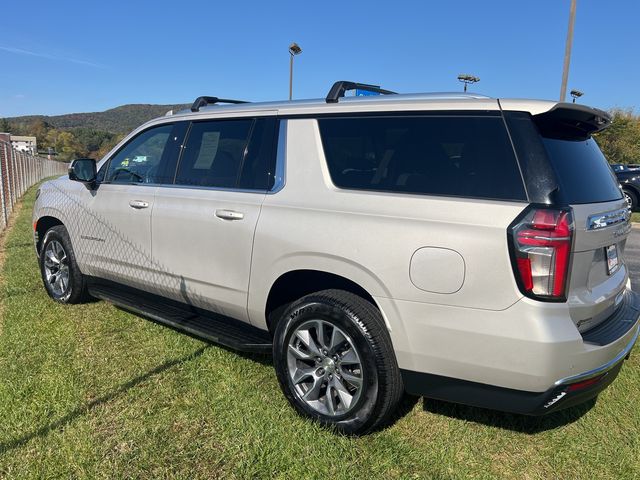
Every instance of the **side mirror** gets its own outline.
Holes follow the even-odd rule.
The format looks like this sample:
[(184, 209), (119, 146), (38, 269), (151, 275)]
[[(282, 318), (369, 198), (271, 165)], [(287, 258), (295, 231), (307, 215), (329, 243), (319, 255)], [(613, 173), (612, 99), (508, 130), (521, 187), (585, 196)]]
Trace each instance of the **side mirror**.
[(77, 181), (87, 184), (93, 184), (96, 182), (97, 172), (96, 162), (94, 159), (86, 158), (81, 158), (73, 161), (70, 166), (68, 174), (70, 180)]

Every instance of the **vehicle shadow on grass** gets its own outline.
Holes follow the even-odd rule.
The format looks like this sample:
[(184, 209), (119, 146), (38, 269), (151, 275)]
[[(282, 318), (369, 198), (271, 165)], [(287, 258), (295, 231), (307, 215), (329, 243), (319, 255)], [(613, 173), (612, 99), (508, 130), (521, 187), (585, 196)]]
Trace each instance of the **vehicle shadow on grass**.
[(52, 431), (59, 430), (71, 423), (78, 418), (88, 414), (97, 407), (107, 403), (124, 394), (131, 389), (153, 377), (162, 373), (176, 366), (196, 359), (202, 355), (207, 350), (213, 346), (212, 344), (207, 344), (195, 351), (182, 357), (166, 361), (154, 368), (122, 384), (106, 394), (82, 405), (76, 408), (61, 418), (34, 430), (26, 434), (0, 444), (0, 455), (23, 446), (33, 439), (46, 436)]
[(532, 435), (564, 426), (576, 421), (588, 412), (596, 404), (596, 399), (592, 399), (582, 404), (543, 416), (531, 416), (514, 414), (436, 400), (423, 397), (423, 411), (452, 418), (472, 422), (503, 429)]

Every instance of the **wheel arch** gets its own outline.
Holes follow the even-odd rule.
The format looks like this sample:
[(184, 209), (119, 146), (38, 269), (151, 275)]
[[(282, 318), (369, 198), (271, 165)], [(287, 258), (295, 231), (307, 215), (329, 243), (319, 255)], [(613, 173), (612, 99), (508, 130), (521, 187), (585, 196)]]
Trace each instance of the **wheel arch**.
[(640, 197), (640, 186), (630, 182), (628, 183), (624, 183), (621, 185), (623, 190), (628, 190), (632, 191), (635, 195)]
[[(341, 266), (325, 257), (323, 263), (312, 262), (281, 269), (278, 273), (271, 276), (261, 276), (263, 281), (267, 277), (272, 278), (253, 290), (253, 296), (254, 308), (251, 322), (260, 328), (266, 328), (273, 334), (278, 318), (288, 304), (303, 296), (317, 291), (329, 289), (338, 289), (347, 291), (359, 296), (369, 302), (380, 311), (387, 327), (391, 333), (392, 325), (387, 314), (375, 298), (377, 296), (388, 296), (387, 290), (376, 278), (359, 268), (328, 268)], [(263, 291), (262, 296), (257, 292)]]
[(56, 216), (50, 215), (43, 215), (37, 219), (34, 223), (35, 245), (37, 253), (40, 254), (42, 243), (46, 232), (51, 228), (58, 225), (64, 225), (63, 221)]

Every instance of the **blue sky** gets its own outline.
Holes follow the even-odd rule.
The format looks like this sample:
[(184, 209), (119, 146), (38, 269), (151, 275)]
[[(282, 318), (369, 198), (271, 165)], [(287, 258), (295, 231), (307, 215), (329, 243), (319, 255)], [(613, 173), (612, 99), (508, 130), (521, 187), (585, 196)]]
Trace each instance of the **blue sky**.
[[(213, 95), (257, 101), (283, 99), (288, 95), (288, 44), (295, 40), (304, 50), (295, 63), (294, 98), (315, 98), (324, 96), (334, 81), (342, 79), (374, 83), (399, 92), (454, 91), (462, 89), (456, 78), (459, 73), (472, 73), (482, 79), (472, 90), (498, 97), (558, 98), (559, 93), (570, 0), (478, 0), (365, 2), (213, 1), (119, 1), (102, 2), (61, 0), (54, 2), (5, 2), (1, 8), (0, 51), (0, 117), (33, 114), (55, 114), (103, 110), (127, 103), (188, 103), (200, 95)], [(629, 107), (640, 108), (640, 67), (637, 31), (640, 18), (640, 2), (629, 0), (612, 1), (578, 0), (569, 87), (584, 91), (583, 103), (604, 108)]]

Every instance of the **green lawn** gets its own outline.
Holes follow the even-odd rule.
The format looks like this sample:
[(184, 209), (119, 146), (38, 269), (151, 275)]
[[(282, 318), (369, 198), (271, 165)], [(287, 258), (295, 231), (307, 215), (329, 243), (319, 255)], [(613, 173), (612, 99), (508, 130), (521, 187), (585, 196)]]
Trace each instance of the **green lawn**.
[(633, 213), (631, 219), (632, 222), (640, 222), (640, 212), (635, 212), (637, 213)]
[(360, 439), (337, 436), (295, 416), (281, 394), (269, 361), (239, 355), (163, 327), (101, 302), (80, 306), (60, 306), (49, 300), (41, 284), (31, 241), (30, 215), (34, 199), (33, 188), (25, 198), (23, 209), (7, 239), (0, 300), (4, 309), (0, 329), (0, 478), (36, 477), (139, 478), (316, 478), (320, 479), (391, 478), (556, 478), (611, 479), (640, 478), (640, 355), (632, 356), (619, 377), (594, 406), (579, 407), (540, 420), (420, 399), (391, 427)]

